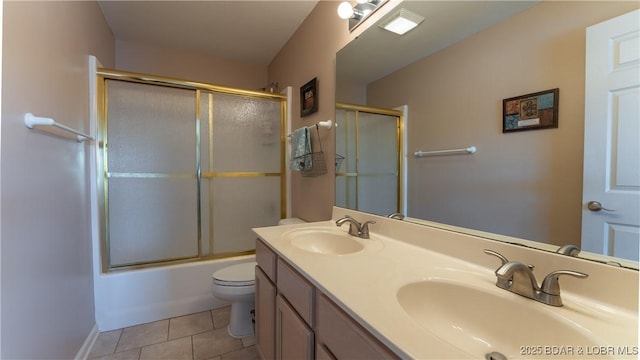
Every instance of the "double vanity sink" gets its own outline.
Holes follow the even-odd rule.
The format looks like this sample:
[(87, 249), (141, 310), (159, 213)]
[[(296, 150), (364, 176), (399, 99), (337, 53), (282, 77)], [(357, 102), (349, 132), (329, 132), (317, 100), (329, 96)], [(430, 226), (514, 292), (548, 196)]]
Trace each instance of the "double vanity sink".
[[(496, 243), (488, 240), (459, 251), (461, 256), (450, 256), (458, 250), (452, 248), (449, 254), (431, 249), (429, 244), (446, 249), (447, 241), (436, 238), (439, 234), (454, 247), (474, 239), (442, 230), (419, 227), (396, 220), (377, 218), (366, 239), (349, 234), (347, 227), (339, 227), (332, 221), (290, 226), (253, 229), (267, 245), (368, 331), (401, 358), (438, 359), (558, 359), (611, 359), (638, 358), (638, 311), (591, 298), (572, 289), (587, 289), (597, 284), (589, 284), (589, 279), (560, 278), (564, 306), (550, 306), (496, 286), (496, 270), (500, 265), (495, 259), (482, 253), (482, 246), (497, 248), (508, 253), (512, 245)], [(542, 254), (550, 257), (553, 266), (562, 264), (551, 254)], [(624, 279), (637, 279), (637, 273), (625, 274)], [(630, 295), (637, 297), (637, 284)], [(404, 241), (410, 235), (414, 240)]]
[(367, 244), (362, 240), (358, 241), (347, 233), (330, 228), (318, 227), (313, 228), (309, 228), (293, 230), (283, 234), (284, 240), (290, 242), (292, 246), (302, 250), (317, 254), (334, 255), (344, 255), (362, 251)]
[(316, 254), (327, 255), (344, 255), (357, 253), (363, 251), (370, 252), (382, 249), (382, 243), (381, 239), (374, 236), (367, 239), (360, 238), (350, 235), (336, 227), (324, 227), (307, 227), (300, 229), (290, 230), (282, 235), (283, 240), (289, 243), (294, 247), (300, 250)]

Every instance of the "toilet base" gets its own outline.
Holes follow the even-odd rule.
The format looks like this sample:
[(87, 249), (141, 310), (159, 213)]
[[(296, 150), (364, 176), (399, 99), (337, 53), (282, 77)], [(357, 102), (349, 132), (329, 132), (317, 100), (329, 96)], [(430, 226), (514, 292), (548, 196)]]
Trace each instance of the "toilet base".
[(230, 320), (227, 330), (230, 336), (237, 338), (241, 338), (254, 335), (254, 329), (251, 312), (254, 308), (254, 301), (249, 302), (238, 302), (232, 303), (231, 309)]

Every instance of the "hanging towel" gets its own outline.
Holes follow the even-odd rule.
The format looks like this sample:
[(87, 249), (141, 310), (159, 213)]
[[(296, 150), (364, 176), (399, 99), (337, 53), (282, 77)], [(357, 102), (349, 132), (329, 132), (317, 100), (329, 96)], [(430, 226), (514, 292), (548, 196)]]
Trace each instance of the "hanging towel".
[(291, 146), (292, 146), (290, 168), (296, 171), (301, 171), (307, 169), (311, 169), (312, 165), (312, 154), (310, 133), (307, 127), (303, 127), (294, 131), (292, 135)]

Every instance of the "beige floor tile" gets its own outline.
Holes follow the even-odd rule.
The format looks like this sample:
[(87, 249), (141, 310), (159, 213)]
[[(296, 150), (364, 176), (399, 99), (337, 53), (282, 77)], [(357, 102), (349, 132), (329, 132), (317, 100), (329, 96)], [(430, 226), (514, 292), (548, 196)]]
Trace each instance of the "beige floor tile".
[(248, 347), (256, 344), (256, 340), (255, 336), (249, 336), (247, 337), (241, 338), (241, 340), (243, 344), (244, 347)]
[(222, 328), (199, 334), (192, 336), (193, 342), (193, 358), (197, 360), (200, 359), (208, 359), (219, 355), (228, 353), (232, 351), (238, 350), (243, 348), (241, 340), (231, 337), (227, 332), (226, 328)]
[(226, 328), (229, 323), (230, 316), (230, 312), (231, 306), (211, 310), (213, 320), (214, 328), (217, 329), (222, 328)]
[(121, 337), (117, 347), (116, 352), (124, 351), (129, 349), (142, 347), (166, 341), (168, 336), (168, 330), (169, 320), (163, 320), (161, 321), (139, 325), (123, 329)]
[(140, 359), (165, 360), (190, 360), (193, 358), (192, 353), (192, 342), (191, 337), (184, 337), (179, 339), (169, 341), (144, 347), (140, 355)]
[(169, 334), (168, 339), (171, 340), (208, 331), (213, 330), (212, 316), (210, 311), (205, 311), (207, 312), (198, 313), (180, 317), (170, 319), (169, 326)]
[(122, 330), (118, 328), (118, 330), (109, 331), (100, 333), (97, 338), (94, 344), (88, 357), (91, 359), (92, 358), (113, 354), (115, 352)]
[(133, 349), (101, 357), (93, 359), (96, 360), (138, 360), (140, 355), (141, 349), (139, 348), (135, 348), (137, 349)]
[(253, 346), (221, 355), (221, 360), (259, 360), (257, 352), (254, 346)]

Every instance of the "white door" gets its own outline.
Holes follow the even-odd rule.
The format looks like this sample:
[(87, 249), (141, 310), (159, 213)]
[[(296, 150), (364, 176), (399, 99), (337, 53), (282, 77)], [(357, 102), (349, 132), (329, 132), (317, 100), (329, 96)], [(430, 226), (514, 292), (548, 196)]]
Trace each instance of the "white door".
[(587, 28), (586, 63), (584, 166), (583, 187), (582, 250), (638, 261), (640, 238), (640, 32), (640, 9)]

